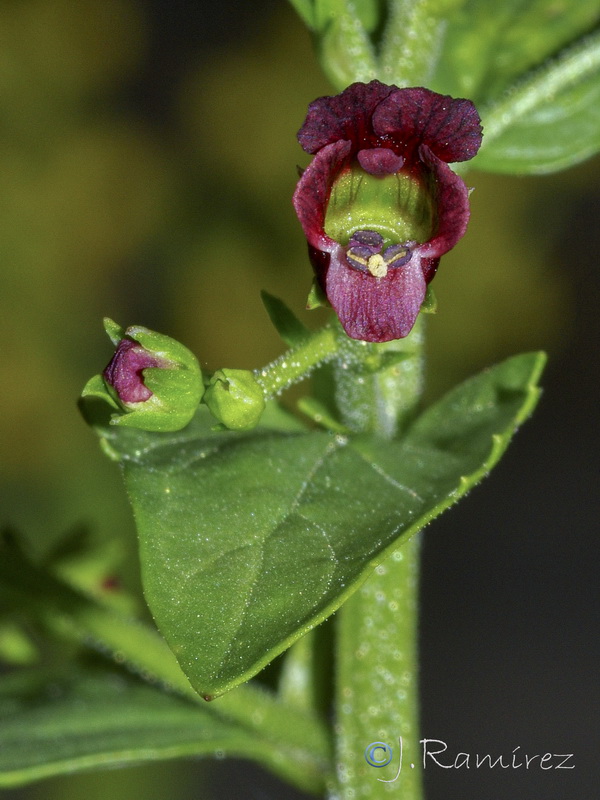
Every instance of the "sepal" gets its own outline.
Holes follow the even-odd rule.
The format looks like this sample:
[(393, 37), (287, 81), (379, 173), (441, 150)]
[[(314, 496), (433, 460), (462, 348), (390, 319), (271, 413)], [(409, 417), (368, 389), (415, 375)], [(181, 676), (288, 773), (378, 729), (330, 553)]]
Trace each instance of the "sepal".
[(313, 310), (320, 307), (329, 308), (331, 307), (325, 293), (318, 282), (316, 278), (314, 278), (307, 299), (307, 304), (306, 306), (307, 310)]
[(423, 302), (421, 306), (421, 313), (433, 314), (437, 313), (437, 306), (438, 308), (437, 298), (433, 290), (429, 284), (426, 290), (426, 294)]

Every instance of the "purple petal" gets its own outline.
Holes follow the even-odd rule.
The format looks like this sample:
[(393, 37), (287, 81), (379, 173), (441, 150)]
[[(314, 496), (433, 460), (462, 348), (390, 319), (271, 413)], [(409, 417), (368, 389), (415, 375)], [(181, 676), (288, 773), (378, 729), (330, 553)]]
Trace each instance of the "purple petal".
[[(435, 232), (430, 240), (416, 248), (420, 255), (427, 259), (436, 259), (453, 248), (464, 234), (466, 230), (470, 214), (468, 190), (461, 178), (454, 173), (447, 164), (436, 157), (424, 144), (420, 149), (419, 154), (421, 159), (429, 169), (432, 187), (436, 194), (437, 208), (437, 224)], [(426, 278), (428, 283), (432, 276), (426, 272)]]
[(404, 158), (398, 155), (390, 148), (381, 148), (363, 149), (358, 152), (357, 157), (360, 165), (366, 172), (375, 175), (395, 174), (401, 169), (404, 163)]
[(339, 246), (332, 253), (325, 281), (325, 287), (328, 299), (336, 312), (345, 331), (351, 338), (372, 342), (382, 342), (406, 337), (413, 326), (425, 296), (426, 284), (420, 259), (415, 252), (403, 269), (391, 269), (385, 277), (377, 279), (370, 275), (350, 268), (346, 265), (344, 249)]
[(452, 162), (468, 160), (476, 154), (481, 144), (482, 132), (479, 114), (471, 101), (464, 99), (455, 99), (420, 87), (395, 90), (373, 110), (373, 131), (379, 136), (386, 136), (404, 143), (407, 149), (407, 159), (411, 156), (421, 144), (427, 145), (436, 156), (446, 162)]
[(305, 152), (315, 153), (325, 146), (339, 140), (351, 141), (356, 149), (371, 145), (374, 139), (371, 124), (371, 117), (375, 109), (382, 100), (397, 89), (393, 86), (388, 86), (374, 80), (367, 84), (361, 83), (353, 83), (338, 95), (321, 97), (310, 104), (306, 118), (298, 134), (298, 139)]
[(329, 251), (334, 247), (334, 243), (324, 232), (325, 213), (330, 194), (333, 181), (337, 176), (342, 168), (347, 156), (351, 149), (351, 143), (347, 141), (340, 141), (323, 148), (314, 158), (306, 169), (297, 185), (293, 198), (294, 207), (308, 241), (314, 248)]
[(160, 367), (165, 365), (164, 361), (152, 355), (134, 341), (127, 339), (123, 339), (119, 343), (111, 361), (103, 372), (103, 376), (107, 383), (114, 387), (121, 402), (131, 404), (147, 401), (153, 394), (143, 383), (142, 374), (143, 370), (150, 367)]

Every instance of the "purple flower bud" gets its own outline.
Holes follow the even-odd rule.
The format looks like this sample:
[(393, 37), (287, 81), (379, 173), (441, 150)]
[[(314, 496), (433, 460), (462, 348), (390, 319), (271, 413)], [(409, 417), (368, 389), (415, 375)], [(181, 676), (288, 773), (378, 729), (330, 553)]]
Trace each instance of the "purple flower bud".
[(111, 360), (101, 375), (96, 375), (88, 381), (82, 392), (82, 401), (94, 398), (106, 402), (115, 413), (111, 413), (110, 424), (135, 428), (146, 431), (167, 432), (181, 430), (193, 419), (204, 393), (204, 383), (199, 363), (191, 351), (172, 338), (140, 326), (131, 326), (125, 330), (108, 318), (104, 319), (105, 330), (116, 349)]
[(113, 387), (121, 403), (126, 406), (147, 401), (154, 394), (145, 385), (143, 381), (143, 370), (152, 367), (167, 367), (171, 363), (150, 353), (132, 339), (122, 339), (119, 343), (112, 359), (103, 372), (103, 377), (108, 384)]

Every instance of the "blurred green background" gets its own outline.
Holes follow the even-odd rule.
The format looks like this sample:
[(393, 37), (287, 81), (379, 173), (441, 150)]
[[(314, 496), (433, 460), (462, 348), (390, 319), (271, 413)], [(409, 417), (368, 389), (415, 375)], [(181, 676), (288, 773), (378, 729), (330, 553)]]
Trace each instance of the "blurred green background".
[[(116, 469), (104, 459), (74, 405), (85, 380), (105, 366), (111, 352), (100, 321), (107, 314), (123, 325), (142, 324), (183, 340), (207, 367), (256, 367), (277, 356), (281, 347), (258, 298), (261, 288), (281, 297), (312, 326), (321, 319), (302, 312), (311, 278), (303, 237), (291, 205), (297, 165), (308, 163), (294, 137), (311, 99), (332, 91), (316, 64), (309, 36), (283, 0), (255, 4), (145, 0), (2, 0), (0, 7), (0, 134), (1, 520), (24, 531), (33, 550), (42, 555), (65, 531), (85, 525), (121, 569), (126, 585), (138, 587), (132, 522)], [(586, 602), (584, 586), (595, 586), (590, 565), (597, 482), (598, 274), (597, 270), (600, 163), (597, 159), (564, 174), (542, 178), (511, 178), (469, 173), (473, 217), (466, 238), (443, 261), (434, 285), (440, 309), (429, 321), (428, 393), (431, 398), (472, 372), (517, 351), (544, 348), (551, 356), (546, 395), (538, 416), (516, 442), (498, 476), (476, 491), (471, 512), (468, 502), (428, 534), (425, 552), (423, 652), (425, 736), (450, 739), (466, 751), (468, 732), (488, 721), (484, 751), (511, 750), (527, 738), (523, 726), (531, 725), (531, 747), (552, 749), (557, 698), (574, 713), (572, 737), (562, 718), (563, 747), (586, 741), (588, 706), (577, 693), (590, 683), (596, 651), (583, 641), (598, 608)], [(256, 770), (219, 765), (202, 768), (189, 764), (152, 766), (49, 781), (8, 796), (42, 798), (257, 798), (295, 797)], [(551, 785), (532, 778), (515, 793), (502, 777), (470, 776), (458, 787), (447, 774), (428, 776), (431, 800), (447, 796), (537, 798)], [(509, 696), (514, 686), (542, 689), (538, 704), (510, 727), (505, 700), (496, 706), (500, 686)], [(553, 800), (587, 796), (584, 768), (551, 788)], [(518, 689), (519, 708), (536, 696)], [(506, 669), (495, 674), (499, 651)]]

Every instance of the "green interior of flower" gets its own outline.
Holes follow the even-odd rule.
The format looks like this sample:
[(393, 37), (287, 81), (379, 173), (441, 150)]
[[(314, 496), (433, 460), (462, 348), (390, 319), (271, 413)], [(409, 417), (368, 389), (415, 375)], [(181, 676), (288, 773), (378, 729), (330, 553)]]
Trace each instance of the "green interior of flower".
[(404, 172), (381, 176), (374, 176), (363, 170), (357, 163), (337, 177), (332, 189), (325, 218), (325, 231), (329, 237), (345, 246), (354, 232), (358, 230), (371, 230), (380, 233), (384, 239), (384, 247), (401, 242), (414, 241), (421, 243), (430, 239), (434, 227), (435, 211), (434, 201), (425, 183)]

